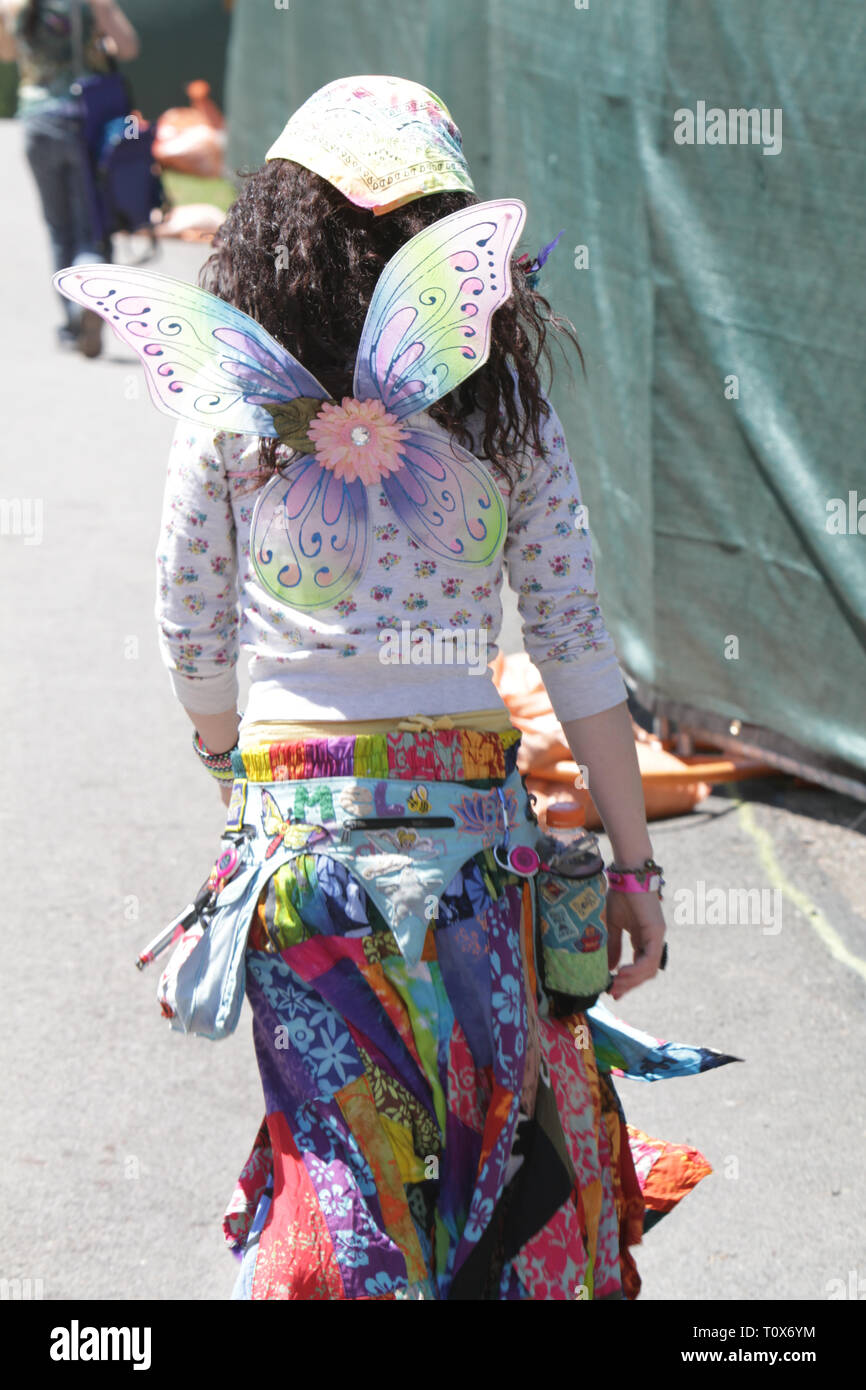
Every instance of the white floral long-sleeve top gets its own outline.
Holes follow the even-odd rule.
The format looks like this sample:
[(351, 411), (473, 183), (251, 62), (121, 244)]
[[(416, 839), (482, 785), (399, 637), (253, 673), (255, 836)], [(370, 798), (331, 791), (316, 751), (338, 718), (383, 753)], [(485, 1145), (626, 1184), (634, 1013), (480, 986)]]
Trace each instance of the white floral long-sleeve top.
[[(591, 542), (578, 482), (558, 417), (552, 409), (543, 431), (543, 452), (526, 455), (516, 485), (500, 484), (510, 520), (504, 549), (487, 568), (462, 566), (430, 556), (408, 534), (378, 486), (368, 488), (371, 533), (364, 572), (349, 596), (312, 616), (278, 602), (260, 585), (250, 561), (250, 529), (256, 494), (239, 474), (257, 468), (258, 437), (178, 425), (171, 450), (158, 554), (158, 618), (161, 651), (178, 699), (194, 713), (215, 713), (233, 707), (238, 691), (236, 667), (241, 646), (249, 653), (251, 686), (244, 723), (260, 720), (358, 720), (420, 713), (431, 715), (493, 709), (502, 705), (485, 663), (493, 659), (502, 618), (501, 588), (505, 572), (518, 597), (526, 649), (540, 671), (560, 721), (601, 712), (625, 700), (626, 692), (612, 640), (606, 631), (595, 584)], [(403, 654), (420, 641), (416, 630), (454, 634), (455, 661), (446, 655), (442, 635), (427, 647), (435, 659), (387, 661), (385, 631), (401, 635)], [(440, 430), (425, 412), (403, 423)]]

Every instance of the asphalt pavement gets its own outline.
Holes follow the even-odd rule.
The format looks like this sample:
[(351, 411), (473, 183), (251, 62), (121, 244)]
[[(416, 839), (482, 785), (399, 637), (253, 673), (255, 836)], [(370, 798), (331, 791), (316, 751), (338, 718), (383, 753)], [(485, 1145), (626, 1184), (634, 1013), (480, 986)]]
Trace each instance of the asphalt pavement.
[[(138, 363), (110, 334), (99, 361), (59, 353), (52, 336), (59, 313), (50, 288), (48, 246), (16, 126), (3, 121), (0, 134), (6, 201), (2, 224), (4, 452), (0, 497), (11, 503), (0, 539), (0, 652), (6, 771), (2, 806), (3, 1192), (0, 1280), (30, 1279), (44, 1298), (201, 1299), (227, 1297), (235, 1267), (222, 1242), (221, 1217), (264, 1112), (246, 1008), (236, 1035), (219, 1044), (173, 1035), (155, 1003), (156, 967), (142, 976), (132, 966), (139, 947), (188, 901), (211, 866), (222, 823), (222, 803), (191, 753), (189, 723), (172, 697), (156, 644), (154, 559), (171, 422), (150, 405)], [(655, 854), (668, 873), (669, 970), (616, 1005), (616, 1013), (657, 1036), (709, 1045), (744, 1060), (701, 1076), (658, 1083), (619, 1083), (626, 1114), (643, 1131), (700, 1147), (716, 1171), (636, 1251), (646, 1300), (822, 1299), (866, 1274), (863, 1164), (866, 1020), (866, 806), (820, 789), (771, 779), (723, 789), (691, 815), (652, 826)], [(743, 888), (764, 890), (766, 909), (752, 925), (714, 925), (709, 895), (720, 888), (728, 905)], [(171, 243), (153, 268), (193, 280), (203, 250)], [(505, 646), (518, 641), (512, 613)]]

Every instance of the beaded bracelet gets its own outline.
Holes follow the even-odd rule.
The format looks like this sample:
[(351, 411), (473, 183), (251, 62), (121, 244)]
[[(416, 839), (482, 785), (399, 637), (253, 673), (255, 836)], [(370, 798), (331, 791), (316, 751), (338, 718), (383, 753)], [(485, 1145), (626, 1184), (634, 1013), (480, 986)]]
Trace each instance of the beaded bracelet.
[(235, 776), (232, 763), (232, 754), (238, 747), (237, 741), (232, 749), (219, 753), (212, 753), (206, 747), (198, 731), (193, 730), (193, 747), (200, 760), (214, 778), (222, 782), (231, 782)]

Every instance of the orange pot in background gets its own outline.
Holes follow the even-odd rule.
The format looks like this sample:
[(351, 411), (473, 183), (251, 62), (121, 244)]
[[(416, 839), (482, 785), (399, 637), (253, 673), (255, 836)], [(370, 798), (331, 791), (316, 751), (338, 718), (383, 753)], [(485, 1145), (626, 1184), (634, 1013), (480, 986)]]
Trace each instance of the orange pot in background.
[[(547, 807), (553, 803), (574, 804), (582, 809), (587, 829), (604, 828), (589, 792), (580, 785), (579, 768), (573, 758), (538, 671), (524, 652), (505, 656), (501, 651), (491, 666), (494, 682), (508, 709), (512, 722), (523, 734), (517, 765), (525, 778), (528, 791), (536, 796), (535, 811), (544, 826)], [(732, 758), (716, 753), (694, 754), (684, 761), (660, 741), (633, 723), (637, 756), (641, 775), (648, 821), (686, 814), (708, 795), (714, 782), (733, 781), (749, 776), (776, 774), (778, 770), (744, 757)]]
[(219, 177), (223, 174), (226, 142), (224, 117), (210, 96), (210, 88), (207, 81), (197, 80), (189, 83), (185, 89), (191, 104), (187, 107), (170, 108), (158, 118), (154, 155), (164, 167), (203, 177)]

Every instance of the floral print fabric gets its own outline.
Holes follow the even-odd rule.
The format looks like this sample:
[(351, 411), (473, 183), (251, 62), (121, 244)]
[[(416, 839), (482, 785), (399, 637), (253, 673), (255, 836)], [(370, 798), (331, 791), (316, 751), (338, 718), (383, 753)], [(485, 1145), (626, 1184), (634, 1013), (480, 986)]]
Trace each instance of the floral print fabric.
[[(247, 950), (247, 986), (267, 1114), (226, 1215), (224, 1229), (231, 1247), (241, 1250), (263, 1193), (272, 1199), (258, 1246), (252, 1285), (253, 1299), (568, 1299), (636, 1297), (640, 1282), (628, 1247), (640, 1239), (645, 1206), (624, 1120), (610, 1077), (599, 1069), (587, 1015), (551, 1018), (538, 994), (533, 949), (533, 898), (529, 885), (502, 870), (488, 849), (469, 858), (437, 903), (419, 964), (409, 967), (380, 913), (346, 865), (307, 851), (279, 869), (261, 895)], [(641, 1163), (647, 1174), (650, 1139), (641, 1134)], [(670, 1163), (665, 1197), (677, 1200)], [(699, 1178), (695, 1154), (687, 1186)]]
[[(367, 488), (373, 523), (364, 572), (351, 596), (313, 616), (275, 602), (257, 582), (249, 557), (250, 525), (258, 491), (250, 481), (258, 464), (258, 438), (178, 425), (171, 452), (158, 555), (160, 646), (179, 696), (189, 708), (202, 711), (228, 708), (237, 690), (235, 667), (241, 645), (250, 652), (252, 687), (247, 719), (366, 718), (423, 708), (433, 712), (499, 708), (500, 702), (484, 664), (494, 659), (502, 614), (501, 589), (505, 572), (520, 604), (526, 648), (542, 673), (560, 720), (596, 713), (625, 699), (625, 687), (599, 605), (586, 512), (558, 418), (552, 410), (543, 428), (542, 449), (514, 461), (520, 475), (514, 486), (496, 474), (510, 516), (505, 550), (488, 566), (462, 566), (424, 554), (402, 525), (378, 484)], [(398, 681), (383, 681), (381, 633), (400, 632), (407, 628), (467, 636), (484, 637), (484, 659), (467, 680), (470, 664), (401, 665)], [(408, 421), (438, 431), (428, 414), (420, 413)]]

